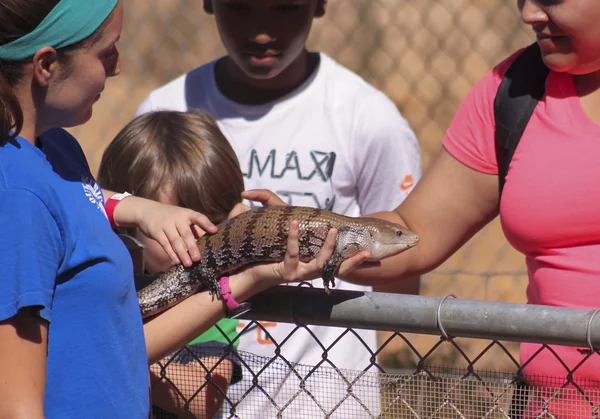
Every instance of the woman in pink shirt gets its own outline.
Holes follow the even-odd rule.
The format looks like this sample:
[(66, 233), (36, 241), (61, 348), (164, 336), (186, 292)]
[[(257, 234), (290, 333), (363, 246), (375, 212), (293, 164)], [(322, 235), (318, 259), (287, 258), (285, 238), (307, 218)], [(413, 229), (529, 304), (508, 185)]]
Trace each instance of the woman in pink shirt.
[[(534, 30), (546, 66), (551, 70), (546, 82), (546, 94), (538, 104), (511, 162), (500, 202), (495, 148), (494, 99), (504, 72), (521, 51), (501, 63), (481, 79), (465, 98), (445, 136), (442, 148), (417, 186), (404, 202), (392, 212), (380, 213), (376, 216), (406, 225), (420, 236), (419, 245), (376, 266), (365, 265), (345, 278), (353, 282), (371, 284), (384, 284), (402, 278), (409, 278), (434, 270), (484, 226), (499, 215), (506, 236), (512, 245), (526, 256), (529, 278), (528, 303), (595, 310), (600, 307), (600, 2), (596, 0), (518, 0), (522, 21)], [(543, 386), (549, 382), (536, 379), (536, 375), (557, 377), (561, 387), (569, 372), (550, 350), (544, 348), (524, 370), (532, 385)], [(550, 411), (557, 417), (591, 417), (592, 407), (581, 395), (551, 402)], [(574, 380), (580, 387), (600, 387), (600, 357), (597, 352), (572, 374)], [(586, 356), (577, 348), (552, 346), (569, 370), (575, 368)], [(525, 363), (541, 346), (534, 344), (521, 344), (521, 363)], [(529, 403), (529, 413), (535, 417), (535, 403)]]

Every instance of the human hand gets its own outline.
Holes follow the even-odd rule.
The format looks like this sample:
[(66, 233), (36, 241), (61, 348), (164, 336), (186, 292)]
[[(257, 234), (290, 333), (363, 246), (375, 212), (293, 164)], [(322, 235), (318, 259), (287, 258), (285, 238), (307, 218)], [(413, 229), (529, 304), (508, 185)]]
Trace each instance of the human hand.
[[(138, 198), (141, 202), (137, 211), (136, 223), (139, 229), (143, 234), (159, 243), (174, 264), (182, 263), (187, 267), (200, 260), (200, 252), (195, 240), (206, 233), (215, 233), (218, 229), (202, 214), (189, 209), (164, 204), (154, 201)], [(123, 203), (128, 202), (124, 199)]]
[(269, 190), (265, 189), (255, 189), (242, 192), (242, 197), (251, 201), (261, 202), (263, 206), (274, 206), (289, 205), (282, 200), (273, 192)]
[[(253, 294), (255, 293), (283, 283), (307, 281), (321, 277), (323, 273), (323, 269), (326, 262), (331, 256), (335, 248), (337, 231), (335, 229), (331, 229), (322, 248), (316, 256), (309, 262), (300, 262), (299, 239), (299, 225), (298, 221), (290, 222), (286, 254), (283, 262), (256, 265), (240, 273), (251, 277), (253, 284)], [(344, 261), (340, 266), (338, 273), (340, 275), (347, 275), (367, 260), (370, 255), (368, 251), (364, 251)]]

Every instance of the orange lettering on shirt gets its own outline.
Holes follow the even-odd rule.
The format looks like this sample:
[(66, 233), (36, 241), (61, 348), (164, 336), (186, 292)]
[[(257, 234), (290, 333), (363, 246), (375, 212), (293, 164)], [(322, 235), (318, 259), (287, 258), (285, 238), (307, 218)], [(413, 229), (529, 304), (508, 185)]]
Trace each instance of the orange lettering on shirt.
[[(268, 336), (266, 332), (261, 328), (259, 327), (257, 330), (257, 340), (259, 344), (265, 344), (265, 345), (274, 343)], [(261, 320), (260, 325), (266, 328), (278, 325), (277, 324), (276, 322), (262, 322)], [(263, 336), (264, 333), (264, 338)]]

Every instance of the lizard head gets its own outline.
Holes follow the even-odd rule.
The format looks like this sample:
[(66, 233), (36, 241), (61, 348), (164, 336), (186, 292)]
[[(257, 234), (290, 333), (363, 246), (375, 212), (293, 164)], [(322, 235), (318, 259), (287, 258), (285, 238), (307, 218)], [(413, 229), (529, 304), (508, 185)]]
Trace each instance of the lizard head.
[(338, 242), (341, 252), (344, 257), (349, 257), (361, 251), (367, 250), (372, 254), (368, 261), (378, 261), (387, 257), (393, 256), (416, 245), (420, 239), (417, 235), (401, 225), (378, 219), (372, 218), (359, 218), (359, 225), (345, 231), (340, 231)]

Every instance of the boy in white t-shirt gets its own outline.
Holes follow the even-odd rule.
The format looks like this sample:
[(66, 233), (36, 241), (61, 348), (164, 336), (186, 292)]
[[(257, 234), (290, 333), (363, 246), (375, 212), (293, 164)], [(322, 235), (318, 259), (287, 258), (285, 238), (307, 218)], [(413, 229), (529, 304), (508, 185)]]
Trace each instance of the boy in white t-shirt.
[[(139, 108), (138, 114), (163, 109), (186, 111), (195, 107), (207, 110), (213, 115), (238, 156), (243, 171), (246, 189), (266, 188), (273, 191), (290, 204), (317, 207), (352, 216), (395, 208), (412, 189), (421, 175), (420, 149), (413, 131), (392, 102), (382, 93), (323, 53), (307, 51), (305, 45), (313, 19), (325, 15), (326, 0), (204, 0), (204, 11), (214, 15), (221, 38), (228, 55), (200, 67), (153, 91)], [(348, 397), (348, 383), (333, 371), (333, 375), (324, 374), (332, 364), (340, 369), (378, 371), (371, 363), (376, 347), (376, 331), (358, 329), (337, 341), (344, 329), (310, 326), (310, 332), (291, 324), (265, 323), (241, 336), (239, 349), (272, 359), (279, 344), (282, 358), (292, 363), (311, 365), (322, 364), (323, 375), (307, 381), (299, 395), (300, 381), (294, 372), (282, 371), (281, 362), (273, 364), (260, 374), (258, 383), (268, 394), (254, 388), (234, 410), (241, 418), (274, 418), (276, 410), (270, 397), (280, 409), (293, 399), (283, 410), (283, 418), (323, 417), (325, 412), (335, 410), (334, 418), (370, 417), (380, 412), (378, 389), (356, 385)], [(236, 400), (252, 387), (252, 374), (245, 370), (243, 381), (231, 387), (227, 397)], [(418, 294), (419, 282), (416, 278), (396, 285), (393, 292)], [(337, 280), (337, 289), (366, 290), (371, 289)], [(224, 417), (229, 417), (230, 410), (224, 405)], [(313, 285), (321, 288), (323, 282), (318, 280)], [(327, 360), (323, 362), (324, 346)]]

